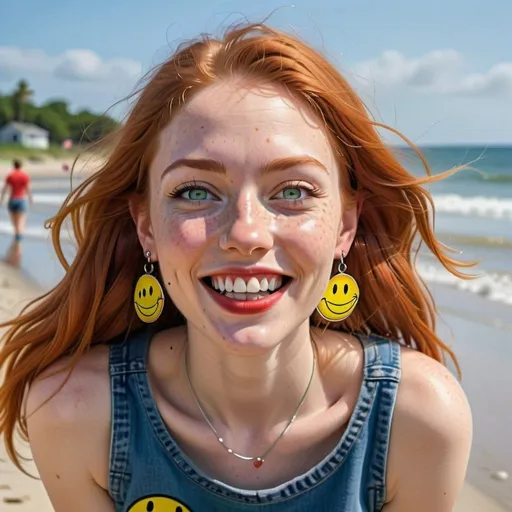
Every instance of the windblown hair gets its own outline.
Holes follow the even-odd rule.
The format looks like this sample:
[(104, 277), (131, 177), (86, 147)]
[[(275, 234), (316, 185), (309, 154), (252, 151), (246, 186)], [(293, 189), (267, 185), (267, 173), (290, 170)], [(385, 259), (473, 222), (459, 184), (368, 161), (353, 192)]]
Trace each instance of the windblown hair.
[[(10, 457), (22, 469), (13, 441), (16, 428), (27, 439), (27, 425), (22, 409), (24, 393), (37, 376), (63, 356), (71, 356), (70, 368), (92, 345), (106, 342), (143, 326), (135, 313), (131, 299), (135, 283), (146, 263), (129, 210), (130, 199), (145, 196), (148, 186), (148, 169), (156, 150), (157, 136), (195, 93), (221, 80), (242, 77), (264, 84), (279, 84), (313, 110), (324, 124), (337, 157), (344, 197), (362, 202), (357, 236), (346, 261), (361, 290), (361, 298), (355, 311), (345, 322), (326, 326), (357, 333), (371, 332), (396, 339), (439, 361), (444, 361), (444, 351), (455, 357), (435, 333), (436, 310), (431, 297), (417, 274), (414, 263), (417, 234), (444, 267), (456, 276), (465, 277), (457, 268), (470, 265), (457, 262), (446, 254), (446, 248), (435, 239), (432, 223), (433, 201), (423, 185), (440, 178), (431, 176), (426, 161), (407, 139), (402, 137), (424, 163), (427, 173), (424, 178), (415, 178), (407, 172), (380, 138), (376, 128), (387, 128), (398, 135), (396, 131), (372, 120), (361, 100), (333, 66), (309, 46), (286, 34), (263, 25), (249, 25), (229, 30), (221, 40), (205, 37), (179, 48), (172, 57), (156, 69), (138, 93), (138, 99), (115, 141), (111, 154), (101, 168), (70, 193), (55, 217), (49, 221), (54, 248), (67, 273), (56, 287), (27, 306), (18, 317), (0, 326), (8, 328), (0, 354), (0, 367), (4, 373), (0, 396), (0, 433), (4, 435)], [(61, 233), (70, 218), (77, 243), (77, 253), (70, 265), (62, 251)], [(185, 321), (169, 299), (157, 324), (162, 328), (177, 325)], [(315, 312), (311, 323), (326, 324)]]

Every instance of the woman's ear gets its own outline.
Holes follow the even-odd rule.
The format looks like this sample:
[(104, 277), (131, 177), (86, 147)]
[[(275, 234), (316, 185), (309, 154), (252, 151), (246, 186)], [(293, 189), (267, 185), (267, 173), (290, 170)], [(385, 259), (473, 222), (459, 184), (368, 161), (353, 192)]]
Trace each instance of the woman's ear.
[(146, 199), (140, 195), (134, 194), (129, 200), (129, 208), (131, 216), (135, 224), (137, 234), (140, 244), (145, 252), (150, 251), (153, 256), (157, 259), (156, 245), (155, 243), (151, 221), (149, 208)]
[(363, 200), (357, 200), (350, 209), (347, 209), (343, 212), (340, 224), (340, 228), (338, 240), (335, 250), (335, 259), (341, 259), (342, 255), (346, 256), (351, 248), (357, 232), (360, 213), (362, 208)]

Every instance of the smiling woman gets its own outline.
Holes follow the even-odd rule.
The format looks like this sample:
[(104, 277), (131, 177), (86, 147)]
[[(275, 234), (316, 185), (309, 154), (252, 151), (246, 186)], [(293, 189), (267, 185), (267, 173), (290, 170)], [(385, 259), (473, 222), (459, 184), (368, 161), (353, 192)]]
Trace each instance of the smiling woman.
[[(334, 67), (303, 42), (265, 26), (252, 25), (231, 30), (220, 40), (207, 37), (182, 47), (148, 79), (104, 167), (71, 194), (51, 224), (55, 248), (68, 272), (58, 286), (10, 322), (0, 357), (5, 376), (0, 393), (0, 428), (12, 458), (19, 464), (13, 442), (16, 425), (30, 442), (37, 466), (56, 511), (204, 511), (326, 511), (451, 512), (464, 478), (471, 439), (470, 412), (462, 389), (442, 364), (444, 351), (453, 355), (435, 333), (435, 309), (414, 268), (413, 242), (418, 234), (446, 269), (461, 277), (458, 263), (445, 254), (432, 231), (431, 198), (422, 186), (435, 178), (412, 178), (382, 142), (361, 101)], [(71, 265), (64, 260), (60, 242), (61, 228), (71, 216), (79, 248)]]

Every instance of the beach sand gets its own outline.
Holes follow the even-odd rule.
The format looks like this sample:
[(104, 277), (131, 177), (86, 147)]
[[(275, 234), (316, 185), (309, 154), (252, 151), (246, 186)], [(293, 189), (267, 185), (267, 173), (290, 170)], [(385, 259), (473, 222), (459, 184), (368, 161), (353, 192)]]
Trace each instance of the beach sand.
[[(20, 472), (9, 459), (3, 441), (0, 445), (0, 511), (5, 512), (11, 510), (21, 512), (49, 512), (53, 511), (48, 497), (40, 481), (29, 477)], [(4, 321), (16, 315), (29, 300), (41, 294), (42, 289), (26, 278), (18, 271), (4, 262), (0, 262), (0, 321)], [(37, 476), (37, 471), (33, 463), (27, 463), (25, 467), (30, 474)], [(30, 457), (30, 453), (27, 447), (19, 442), (19, 451), (25, 456)]]

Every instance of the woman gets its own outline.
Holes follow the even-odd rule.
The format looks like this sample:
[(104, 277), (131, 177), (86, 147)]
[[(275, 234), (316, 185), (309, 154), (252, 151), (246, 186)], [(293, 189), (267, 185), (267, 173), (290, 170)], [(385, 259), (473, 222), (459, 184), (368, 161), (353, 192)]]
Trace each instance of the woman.
[(27, 197), (32, 204), (32, 197), (30, 185), (30, 178), (28, 174), (22, 170), (22, 163), (18, 160), (13, 160), (13, 170), (7, 175), (0, 199), (1, 204), (9, 187), (10, 192), (10, 197), (8, 203), (8, 208), (15, 235), (15, 241), (22, 241), (26, 218), (26, 213), (28, 208)]
[(0, 394), (1, 428), (14, 460), (13, 429), (18, 425), (30, 441), (36, 464), (56, 511), (290, 511), (311, 510), (411, 512), (451, 511), (464, 479), (471, 439), (471, 415), (461, 387), (440, 362), (447, 348), (434, 333), (435, 311), (415, 272), (411, 247), (416, 231), (447, 270), (459, 273), (434, 237), (429, 216), (430, 196), (420, 185), (434, 178), (416, 179), (409, 175), (382, 143), (360, 100), (332, 66), (305, 44), (262, 25), (231, 30), (222, 40), (204, 39), (185, 46), (160, 67), (143, 90), (110, 157), (101, 170), (71, 194), (52, 224), (56, 249), (65, 265), (58, 234), (66, 217), (71, 216), (78, 243), (77, 255), (58, 286), (10, 323), (0, 361), (7, 374)]

